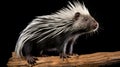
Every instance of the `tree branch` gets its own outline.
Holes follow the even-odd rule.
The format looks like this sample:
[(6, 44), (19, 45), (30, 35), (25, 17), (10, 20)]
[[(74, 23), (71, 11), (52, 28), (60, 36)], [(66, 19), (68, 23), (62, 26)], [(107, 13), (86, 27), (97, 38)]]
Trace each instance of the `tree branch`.
[[(60, 56), (56, 56), (42, 57), (38, 57), (38, 61), (37, 62), (33, 67), (50, 67), (48, 66), (53, 67), (57, 67), (55, 66), (59, 67), (63, 66), (68, 67), (74, 66), (87, 67), (96, 67), (108, 65), (111, 65), (115, 63), (120, 63), (120, 51), (115, 51), (117, 52), (99, 52), (91, 54), (80, 55), (72, 56), (70, 57), (72, 58), (69, 58), (63, 61), (63, 60), (58, 57)], [(9, 61), (7, 65), (12, 67), (21, 66), (28, 66), (27, 62), (25, 61), (27, 60), (21, 59), (16, 57), (15, 53), (13, 51), (13, 57), (9, 59)]]

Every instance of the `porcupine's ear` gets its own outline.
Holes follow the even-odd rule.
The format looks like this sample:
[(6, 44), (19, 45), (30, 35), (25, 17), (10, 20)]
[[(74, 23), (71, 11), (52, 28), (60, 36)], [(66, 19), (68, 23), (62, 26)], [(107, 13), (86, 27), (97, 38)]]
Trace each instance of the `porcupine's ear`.
[(80, 18), (80, 13), (78, 12), (76, 12), (73, 18), (73, 20), (78, 20), (79, 16)]

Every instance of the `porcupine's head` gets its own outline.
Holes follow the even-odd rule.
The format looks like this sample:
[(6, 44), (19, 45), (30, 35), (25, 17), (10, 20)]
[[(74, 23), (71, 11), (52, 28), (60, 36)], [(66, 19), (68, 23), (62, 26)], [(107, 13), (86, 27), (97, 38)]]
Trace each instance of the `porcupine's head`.
[(86, 5), (79, 3), (81, 2), (76, 1), (74, 3), (73, 1), (73, 5), (70, 1), (69, 4), (67, 7), (68, 8), (64, 8), (56, 13), (56, 15), (57, 15), (62, 18), (66, 19), (70, 21), (69, 24), (72, 24), (68, 26), (71, 27), (69, 28), (69, 32), (71, 29), (71, 32), (76, 33), (76, 32), (79, 33), (87, 33), (94, 32), (98, 29), (99, 25), (97, 21), (91, 16), (88, 10), (85, 6)]

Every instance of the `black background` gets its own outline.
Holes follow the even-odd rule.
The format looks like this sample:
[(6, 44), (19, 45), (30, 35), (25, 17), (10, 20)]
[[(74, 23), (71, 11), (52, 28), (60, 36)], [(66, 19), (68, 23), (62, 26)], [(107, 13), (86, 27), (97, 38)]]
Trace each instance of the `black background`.
[[(66, 6), (68, 0), (42, 0), (38, 1), (24, 1), (4, 2), (4, 4), (1, 11), (2, 15), (3, 15), (2, 18), (3, 21), (0, 22), (1, 24), (1, 34), (2, 32), (1, 38), (1, 42), (4, 42), (0, 44), (0, 60), (1, 64), (3, 64), (7, 63), (8, 58), (11, 57), (11, 52), (14, 51), (15, 45), (16, 42), (20, 32), (24, 29), (31, 20), (35, 18), (35, 16), (47, 15), (55, 12), (58, 10), (59, 10), (65, 6)], [(114, 0), (109, 1), (101, 0), (80, 0), (80, 2), (84, 2), (86, 6), (89, 10), (92, 16), (99, 22), (100, 26), (101, 29), (95, 34), (91, 36), (86, 37), (86, 35), (81, 36), (77, 41), (77, 42), (74, 47), (74, 52), (80, 54), (92, 53), (97, 52), (101, 52), (119, 51), (120, 49), (119, 45), (119, 41), (120, 35), (119, 36), (120, 29), (119, 31), (120, 24), (119, 26), (120, 21), (119, 16), (119, 4)], [(2, 63), (1, 61), (2, 59)]]

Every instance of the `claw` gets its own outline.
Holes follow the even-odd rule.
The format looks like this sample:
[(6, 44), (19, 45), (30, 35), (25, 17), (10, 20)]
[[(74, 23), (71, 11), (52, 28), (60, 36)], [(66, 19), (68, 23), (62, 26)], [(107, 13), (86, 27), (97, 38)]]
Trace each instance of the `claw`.
[(34, 65), (36, 62), (36, 60), (39, 60), (35, 57), (31, 56), (27, 56), (26, 58), (28, 63), (32, 65)]
[(34, 57), (32, 57), (36, 60), (38, 60), (38, 58)]
[(60, 55), (60, 58), (64, 59), (63, 60), (71, 57), (66, 54), (62, 53)]
[(69, 56), (73, 56), (75, 54), (69, 54)]

